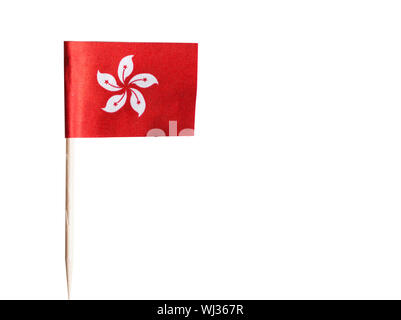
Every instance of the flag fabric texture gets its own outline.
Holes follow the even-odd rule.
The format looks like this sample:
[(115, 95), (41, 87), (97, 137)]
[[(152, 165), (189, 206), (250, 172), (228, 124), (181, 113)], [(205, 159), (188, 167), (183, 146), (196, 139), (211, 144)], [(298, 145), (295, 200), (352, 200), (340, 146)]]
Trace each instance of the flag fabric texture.
[(193, 135), (194, 124), (197, 81), (197, 43), (133, 43), (111, 42), (82, 42), (68, 41), (64, 43), (65, 105), (65, 132), (66, 138), (100, 137), (130, 137), (162, 135), (157, 132), (163, 132), (168, 133), (172, 123), (175, 127), (176, 135)]

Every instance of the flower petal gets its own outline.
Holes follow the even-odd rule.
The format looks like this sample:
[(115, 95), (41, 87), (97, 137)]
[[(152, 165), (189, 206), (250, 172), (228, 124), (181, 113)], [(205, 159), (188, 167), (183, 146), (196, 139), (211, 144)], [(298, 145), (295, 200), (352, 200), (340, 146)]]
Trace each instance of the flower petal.
[(134, 55), (130, 55), (125, 57), (120, 61), (120, 63), (118, 69), (118, 76), (121, 82), (124, 84), (126, 78), (132, 73), (134, 66), (133, 61), (132, 59)]
[(145, 110), (146, 106), (145, 100), (142, 94), (137, 89), (131, 88), (130, 89), (132, 92), (130, 102), (132, 108), (141, 116)]
[(151, 74), (147, 73), (142, 73), (134, 76), (129, 82), (129, 84), (134, 84), (142, 88), (147, 88), (153, 85), (154, 84), (158, 84), (158, 82), (156, 78)]
[(97, 80), (100, 86), (109, 91), (118, 91), (122, 89), (122, 88), (117, 85), (115, 78), (111, 75), (106, 73), (101, 73), (99, 70), (97, 73)]
[(127, 93), (126, 90), (123, 94), (119, 95), (115, 95), (110, 98), (109, 99), (106, 104), (106, 106), (101, 110), (112, 113), (117, 111), (122, 107), (123, 107), (126, 101), (127, 97)]

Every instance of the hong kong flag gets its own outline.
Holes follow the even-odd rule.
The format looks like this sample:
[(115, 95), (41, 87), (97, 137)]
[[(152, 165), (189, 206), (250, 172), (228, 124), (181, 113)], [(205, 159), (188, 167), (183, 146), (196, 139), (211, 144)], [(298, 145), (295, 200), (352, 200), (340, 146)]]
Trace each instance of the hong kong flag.
[[(189, 43), (131, 43), (109, 42), (68, 42), (64, 42), (65, 58), (65, 126), (67, 138), (96, 137), (126, 137), (168, 135), (170, 130), (170, 135), (193, 135), (194, 127), (197, 75), (197, 44)], [(175, 128), (171, 134), (171, 125)]]
[(195, 106), (197, 81), (197, 44), (181, 43), (145, 43), (91, 42), (64, 42), (65, 58), (64, 66), (65, 76), (65, 124), (66, 146), (66, 203), (65, 214), (66, 238), (65, 255), (68, 295), (70, 295), (72, 271), (71, 236), (72, 211), (70, 206), (72, 195), (72, 181), (71, 168), (73, 149), (73, 138), (102, 137), (128, 137), (194, 135)]

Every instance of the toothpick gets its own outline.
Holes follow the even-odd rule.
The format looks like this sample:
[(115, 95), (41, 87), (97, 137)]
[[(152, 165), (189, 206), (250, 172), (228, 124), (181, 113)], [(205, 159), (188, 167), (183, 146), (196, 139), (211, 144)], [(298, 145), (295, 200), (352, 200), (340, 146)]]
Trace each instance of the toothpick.
[(65, 255), (66, 275), (67, 285), (68, 299), (70, 299), (71, 290), (72, 272), (72, 249), (71, 218), (71, 197), (70, 193), (71, 189), (71, 161), (70, 156), (71, 158), (71, 152), (70, 139), (66, 137), (66, 192), (65, 197), (66, 201), (65, 206)]

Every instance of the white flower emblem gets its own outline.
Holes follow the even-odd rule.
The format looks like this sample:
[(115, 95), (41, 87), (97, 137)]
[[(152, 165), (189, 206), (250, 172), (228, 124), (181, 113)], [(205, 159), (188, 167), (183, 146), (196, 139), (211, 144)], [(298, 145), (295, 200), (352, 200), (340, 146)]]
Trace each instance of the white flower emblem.
[(110, 74), (97, 72), (97, 80), (100, 86), (109, 91), (117, 92), (118, 91), (124, 91), (121, 93), (110, 97), (107, 102), (105, 107), (101, 109), (111, 113), (117, 111), (125, 105), (129, 93), (131, 92), (130, 104), (133, 109), (141, 116), (145, 110), (146, 106), (145, 99), (139, 90), (134, 87), (147, 88), (158, 83), (157, 79), (152, 74), (146, 73), (137, 74), (127, 81), (132, 72), (134, 67), (133, 60), (134, 55), (130, 55), (125, 57), (120, 61), (118, 69), (118, 77), (123, 85), (118, 85), (115, 78)]

